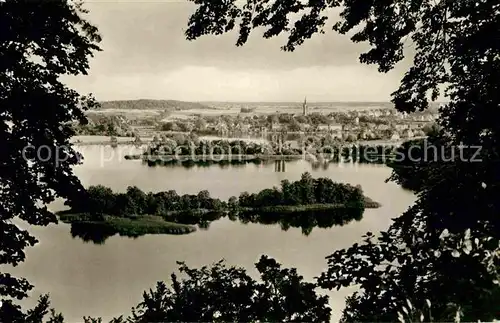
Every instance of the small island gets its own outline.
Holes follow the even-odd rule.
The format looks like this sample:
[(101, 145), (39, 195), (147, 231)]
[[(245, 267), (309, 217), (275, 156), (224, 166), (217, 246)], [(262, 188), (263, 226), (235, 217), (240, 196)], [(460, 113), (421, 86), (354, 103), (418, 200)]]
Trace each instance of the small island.
[(141, 160), (150, 166), (177, 164), (230, 164), (259, 163), (257, 162), (281, 160), (290, 161), (302, 159), (307, 159), (312, 162), (323, 159), (333, 163), (350, 162), (384, 164), (394, 157), (394, 145), (362, 145), (351, 143), (344, 143), (338, 140), (329, 141), (324, 138), (307, 138), (297, 146), (293, 146), (289, 143), (271, 141), (267, 142), (248, 142), (241, 140), (200, 140), (195, 138), (181, 137), (165, 138), (161, 141), (156, 141), (149, 144), (142, 154), (126, 155), (125, 160)]
[(345, 224), (354, 219), (360, 220), (365, 208), (379, 208), (380, 204), (363, 195), (361, 187), (335, 182), (328, 178), (312, 178), (311, 174), (305, 172), (298, 181), (282, 180), (281, 186), (263, 190), (257, 193), (242, 192), (238, 198), (234, 196), (225, 201), (211, 197), (208, 191), (204, 190), (195, 195), (188, 194), (180, 195), (174, 190), (155, 193), (146, 193), (136, 187), (129, 187), (125, 193), (115, 193), (109, 188), (99, 185), (90, 187), (80, 196), (65, 202), (71, 209), (57, 213), (62, 222), (72, 224), (72, 235), (95, 241), (93, 235), (105, 235), (96, 240), (104, 241), (105, 237), (117, 234), (133, 237), (149, 234), (186, 234), (196, 231), (196, 227), (206, 230), (211, 222), (227, 216), (231, 220), (239, 219), (243, 223), (254, 222), (266, 224), (280, 223), (282, 227), (299, 227), (310, 232), (313, 226), (326, 227)]

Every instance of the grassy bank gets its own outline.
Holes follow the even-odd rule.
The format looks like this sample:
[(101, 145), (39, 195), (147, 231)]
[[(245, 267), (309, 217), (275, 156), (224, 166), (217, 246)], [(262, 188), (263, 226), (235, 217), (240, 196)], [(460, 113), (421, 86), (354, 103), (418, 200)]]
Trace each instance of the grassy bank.
[(381, 204), (378, 202), (377, 202), (366, 196), (364, 196), (364, 201), (363, 201), (365, 209), (366, 208), (377, 208), (381, 207)]
[[(185, 214), (196, 215), (200, 216), (206, 214), (215, 212), (222, 213), (226, 215), (235, 210), (238, 211), (253, 211), (290, 213), (294, 213), (314, 211), (325, 211), (337, 209), (354, 208), (360, 208), (357, 206), (352, 206), (344, 204), (316, 203), (317, 204), (299, 205), (287, 205), (265, 206), (256, 208), (246, 207), (238, 207), (234, 209), (229, 208), (220, 210), (198, 209), (171, 211), (167, 212), (167, 216), (173, 216)], [(381, 207), (381, 204), (365, 196), (364, 199), (364, 208), (367, 209)]]
[[(350, 205), (340, 204), (332, 204), (325, 203), (321, 204), (297, 205), (288, 205), (266, 206), (258, 208), (241, 208), (241, 210), (246, 211), (252, 211), (259, 212), (257, 211), (265, 212), (269, 212), (276, 213), (274, 212), (287, 213), (293, 213), (315, 211), (324, 211), (348, 208), (350, 208)], [(381, 206), (380, 203), (373, 201), (366, 197), (364, 208), (378, 208)]]
[(88, 214), (82, 213), (70, 213), (70, 211), (66, 211), (58, 214), (61, 221), (65, 223), (76, 224), (84, 224), (100, 226), (100, 227), (109, 231), (113, 231), (121, 235), (128, 236), (138, 236), (146, 234), (187, 234), (197, 230), (194, 226), (171, 222), (165, 221), (161, 216), (148, 215), (144, 215), (136, 217), (117, 217), (104, 215), (101, 220), (92, 219)]

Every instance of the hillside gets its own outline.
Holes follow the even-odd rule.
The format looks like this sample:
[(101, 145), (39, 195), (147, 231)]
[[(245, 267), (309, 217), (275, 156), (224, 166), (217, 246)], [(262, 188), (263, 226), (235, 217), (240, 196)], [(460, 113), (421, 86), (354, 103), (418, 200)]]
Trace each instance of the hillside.
[(127, 109), (150, 110), (178, 110), (201, 109), (211, 109), (211, 107), (200, 103), (194, 102), (189, 102), (173, 100), (160, 100), (140, 99), (138, 100), (128, 100), (106, 101), (100, 102), (101, 108), (99, 109)]

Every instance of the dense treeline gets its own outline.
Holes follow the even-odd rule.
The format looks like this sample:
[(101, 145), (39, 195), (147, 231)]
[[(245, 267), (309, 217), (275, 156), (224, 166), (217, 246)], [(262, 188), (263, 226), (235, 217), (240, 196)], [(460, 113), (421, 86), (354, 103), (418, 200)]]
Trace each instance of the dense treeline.
[[(362, 163), (384, 163), (394, 156), (395, 147), (391, 145), (344, 145), (338, 141), (315, 140), (314, 138), (308, 138), (302, 142), (301, 147), (294, 147), (289, 143), (285, 143), (281, 145), (274, 142), (263, 143), (249, 142), (238, 140), (214, 140), (210, 141), (190, 138), (185, 136), (179, 136), (175, 138), (165, 138), (160, 142), (156, 142), (149, 146), (142, 154), (142, 158), (154, 165), (162, 161), (167, 161), (176, 160), (171, 156), (205, 156), (209, 158), (211, 156), (236, 156), (240, 155), (265, 157), (271, 155), (295, 156), (312, 155), (321, 157), (332, 162), (352, 161)], [(126, 156), (127, 159), (136, 159), (140, 156)]]
[(408, 190), (417, 191), (424, 189), (427, 185), (431, 184), (429, 180), (435, 173), (433, 167), (437, 164), (449, 164), (459, 160), (463, 162), (478, 162), (476, 154), (478, 152), (478, 147), (466, 146), (455, 146), (447, 144), (435, 131), (431, 131), (426, 139), (413, 140), (405, 142), (395, 150), (396, 157), (387, 164), (393, 170), (391, 176), (388, 180), (392, 180)]
[(173, 211), (183, 211), (204, 209), (209, 210), (222, 210), (225, 206), (225, 202), (218, 199), (211, 198), (208, 191), (201, 191), (196, 195), (192, 195), (188, 194), (180, 195), (174, 190), (170, 190), (165, 192), (151, 193), (146, 193), (135, 186), (128, 187), (126, 193), (114, 193), (111, 189), (98, 184), (97, 186), (91, 186), (86, 190), (85, 198), (81, 199), (75, 199), (68, 202), (74, 213), (89, 213), (97, 216), (102, 215), (110, 215), (118, 217), (126, 217), (142, 215), (153, 215), (168, 216)]
[(311, 174), (306, 172), (302, 176), (300, 180), (292, 182), (283, 179), (280, 188), (265, 189), (257, 193), (243, 192), (238, 198), (232, 197), (226, 202), (219, 199), (210, 197), (209, 191), (203, 190), (196, 195), (188, 194), (180, 195), (174, 190), (147, 194), (135, 186), (128, 187), (125, 193), (114, 193), (111, 189), (101, 185), (91, 186), (86, 190), (85, 198), (76, 198), (67, 202), (74, 213), (87, 213), (95, 215), (110, 215), (118, 217), (145, 215), (155, 215), (166, 216), (192, 210), (216, 211), (222, 211), (229, 207), (230, 209), (241, 208), (256, 208), (282, 206), (292, 206), (322, 204), (341, 204), (345, 206), (364, 208), (365, 199), (361, 187), (355, 187), (348, 184), (336, 183), (327, 178), (313, 179)]
[[(273, 206), (286, 205), (291, 206), (321, 204), (341, 204), (347, 207), (351, 207), (364, 208), (364, 198), (362, 190), (359, 186), (355, 187), (348, 184), (336, 183), (327, 178), (320, 178), (316, 179), (312, 178), (311, 174), (306, 172), (302, 175), (300, 180), (292, 182), (284, 179), (281, 183), (281, 190), (275, 187), (271, 189), (265, 189), (257, 193), (251, 194), (247, 192), (243, 192), (238, 199), (238, 205), (241, 207), (257, 208), (267, 206)], [(233, 197), (228, 201), (229, 206), (234, 206), (237, 198)]]
[[(421, 148), (423, 148), (426, 139), (417, 140), (407, 141), (397, 148), (396, 153), (402, 157), (388, 163), (388, 166), (393, 169), (391, 176), (392, 177), (386, 181), (393, 180), (404, 188), (410, 190), (415, 191), (422, 187), (423, 183), (426, 179), (426, 175), (423, 171), (427, 168), (425, 166), (427, 163), (423, 160), (416, 161), (415, 157), (419, 158), (423, 157)], [(417, 146), (419, 151), (414, 151)]]
[(92, 114), (87, 115), (89, 122), (86, 124), (73, 123), (73, 127), (77, 135), (114, 136), (123, 136), (132, 137), (134, 134), (130, 126), (121, 120), (118, 116), (114, 115)]
[(255, 111), (256, 109), (256, 107), (241, 107), (240, 110), (241, 113), (251, 113)]
[[(205, 266), (199, 269), (189, 268), (184, 262), (178, 262), (181, 276), (172, 273), (170, 286), (163, 282), (158, 282), (154, 288), (144, 292), (142, 302), (132, 309), (132, 314), (128, 317), (122, 316), (114, 319), (112, 323), (191, 322), (298, 322), (325, 322), (329, 321), (331, 309), (328, 305), (328, 297), (316, 291), (315, 284), (305, 281), (295, 268), (284, 268), (275, 260), (266, 256), (262, 256), (254, 266), (259, 275), (259, 279), (252, 278), (245, 269), (226, 265), (224, 261), (220, 261), (210, 266)], [(84, 323), (99, 323), (103, 321), (84, 316)], [(206, 286), (214, 286), (213, 291)]]
[(174, 138), (166, 138), (160, 143), (152, 144), (143, 153), (144, 156), (178, 155), (206, 155), (211, 154), (215, 155), (226, 154), (246, 154), (250, 155), (268, 153), (270, 152), (271, 146), (257, 143), (238, 140), (228, 141), (230, 140), (215, 140), (211, 141), (203, 140), (199, 140), (195, 138), (183, 137)]

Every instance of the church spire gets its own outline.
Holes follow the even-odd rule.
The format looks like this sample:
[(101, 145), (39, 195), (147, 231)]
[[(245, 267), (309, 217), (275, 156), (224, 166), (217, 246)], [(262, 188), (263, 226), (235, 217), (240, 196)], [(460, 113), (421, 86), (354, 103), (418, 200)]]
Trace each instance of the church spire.
[(304, 98), (303, 109), (303, 114), (304, 116), (307, 115), (308, 111), (307, 102), (307, 97)]

